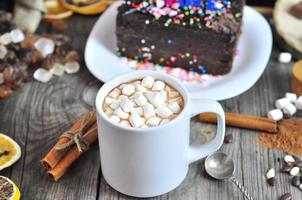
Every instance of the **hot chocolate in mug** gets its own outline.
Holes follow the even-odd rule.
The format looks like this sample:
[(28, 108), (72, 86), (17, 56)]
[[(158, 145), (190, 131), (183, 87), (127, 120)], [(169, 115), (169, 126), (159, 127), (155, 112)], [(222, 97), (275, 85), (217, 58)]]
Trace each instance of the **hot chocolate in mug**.
[[(224, 112), (220, 104), (216, 101), (203, 99), (191, 99), (187, 90), (180, 81), (169, 75), (159, 72), (144, 70), (121, 75), (104, 84), (97, 94), (96, 103), (99, 142), (102, 173), (108, 184), (116, 190), (127, 195), (138, 197), (151, 197), (161, 195), (170, 191), (179, 186), (186, 176), (188, 171), (189, 164), (199, 160), (216, 151), (220, 148), (223, 142), (225, 131), (225, 121)], [(162, 81), (176, 89), (182, 95), (184, 102), (183, 110), (179, 113), (177, 117), (170, 122), (166, 124), (155, 127), (145, 128), (139, 128), (127, 127), (110, 121), (104, 112), (102, 107), (104, 99), (111, 90), (119, 86), (120, 84), (146, 77), (151, 76), (158, 80)], [(215, 138), (206, 144), (190, 146), (189, 142), (190, 134), (190, 119), (196, 115), (203, 112), (211, 112), (217, 114), (217, 132)]]

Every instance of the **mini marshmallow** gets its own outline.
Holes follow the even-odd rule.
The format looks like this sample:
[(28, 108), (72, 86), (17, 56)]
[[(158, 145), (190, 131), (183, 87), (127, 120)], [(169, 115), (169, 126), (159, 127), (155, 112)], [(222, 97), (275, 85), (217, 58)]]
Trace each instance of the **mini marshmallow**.
[(164, 101), (166, 101), (168, 97), (168, 92), (163, 90), (164, 91), (161, 91), (159, 92), (164, 99)]
[(137, 128), (142, 126), (145, 125), (143, 120), (140, 116), (135, 114), (131, 114), (129, 118), (129, 120), (132, 126)]
[(283, 118), (283, 114), (281, 110), (279, 109), (275, 109), (270, 111), (269, 111), (267, 115), (267, 117), (270, 119), (274, 119), (272, 120), (278, 121), (282, 119)]
[(285, 115), (286, 114), (287, 114), (291, 116), (295, 114), (297, 110), (297, 108), (291, 103), (288, 104), (282, 109)]
[(136, 93), (133, 97), (133, 99), (138, 106), (144, 106), (147, 102), (148, 104), (148, 102), (147, 98), (141, 93), (140, 92)]
[(163, 118), (169, 118), (173, 113), (169, 108), (163, 105), (161, 105), (157, 107), (156, 112), (157, 115)]
[(282, 99), (278, 99), (275, 103), (276, 108), (281, 109), (282, 109), (287, 105), (290, 103), (289, 99), (285, 98), (280, 98)]
[(144, 77), (141, 84), (143, 84), (141, 85), (147, 88), (152, 88), (154, 81), (155, 81), (153, 77), (149, 76), (145, 76), (147, 77)]
[(115, 123), (119, 123), (120, 122), (120, 118), (118, 116), (114, 115), (113, 115), (109, 118), (110, 120), (111, 121)]
[(122, 119), (128, 119), (129, 118), (129, 114), (123, 111), (124, 110), (120, 107), (118, 108), (114, 111), (114, 113), (115, 115)]
[(144, 92), (142, 93), (147, 92), (147, 89), (143, 86), (141, 84), (135, 83), (133, 84), (136, 90), (136, 91), (140, 92)]
[(295, 161), (296, 160), (292, 157), (294, 156), (288, 155), (287, 154), (284, 158), (284, 161), (287, 163), (294, 163)]
[(148, 103), (147, 104), (143, 106), (144, 117), (147, 118), (155, 116), (155, 110), (153, 106), (151, 105), (153, 104)]
[(121, 101), (120, 104), (121, 108), (125, 111), (123, 112), (129, 112), (133, 109), (134, 105), (134, 104), (131, 100), (127, 99), (125, 99)]
[(181, 97), (176, 97), (178, 98), (168, 99), (167, 101), (168, 103), (177, 102), (178, 102), (179, 105), (182, 105), (183, 103), (183, 101)]
[(179, 96), (179, 93), (175, 91), (168, 91), (168, 97), (171, 98), (175, 98)]
[(166, 85), (164, 90), (167, 91), (171, 91), (173, 89), (168, 85)]
[(119, 87), (120, 90), (121, 88), (121, 90), (128, 84), (121, 84)]
[(124, 101), (124, 100), (128, 99), (128, 97), (124, 95), (120, 95), (118, 98), (119, 101)]
[(139, 128), (149, 128), (149, 126), (145, 125), (144, 125)]
[(121, 93), (120, 89), (116, 88), (112, 90), (108, 95), (113, 98), (117, 98)]
[(292, 55), (288, 52), (283, 52), (279, 54), (278, 61), (281, 63), (290, 63), (292, 59)]
[(297, 100), (295, 101), (295, 105), (298, 110), (302, 110), (302, 96), (299, 96)]
[(152, 88), (153, 91), (160, 91), (164, 90), (165, 86), (165, 83), (162, 81), (155, 81)]
[(146, 95), (147, 99), (156, 107), (160, 106), (158, 105), (163, 105), (165, 102), (164, 97), (158, 92), (147, 92)]
[(268, 170), (266, 174), (266, 178), (269, 179), (275, 177), (275, 170), (276, 169), (272, 168)]
[(113, 115), (114, 111), (114, 110), (109, 107), (110, 108), (106, 108), (104, 111), (107, 116)]
[(128, 96), (131, 95), (135, 92), (135, 88), (134, 85), (130, 84), (127, 84), (127, 85), (123, 87), (122, 91), (122, 95), (123, 94)]
[(120, 106), (120, 102), (118, 100), (114, 100), (109, 106), (114, 110), (118, 108)]
[(142, 116), (143, 116), (144, 112), (143, 113), (143, 108), (141, 107), (137, 107), (133, 108), (131, 111), (130, 110), (131, 114), (136, 114)]
[(292, 168), (289, 173), (290, 173), (291, 176), (295, 176), (299, 174), (300, 170), (299, 167), (296, 166)]
[(163, 125), (168, 123), (172, 120), (168, 119), (163, 119), (160, 124)]
[(179, 113), (181, 109), (181, 108), (177, 102), (172, 102), (167, 105), (170, 110), (174, 113)]
[(104, 101), (105, 103), (110, 105), (112, 103), (115, 101), (116, 101), (116, 100), (110, 97), (106, 97)]
[(131, 127), (131, 125), (128, 121), (124, 120), (120, 121), (120, 124), (124, 126)]
[(160, 118), (156, 117), (149, 117), (151, 118), (147, 119), (146, 123), (147, 125), (152, 127), (157, 126), (158, 126), (161, 120)]
[(297, 99), (297, 95), (293, 93), (287, 93), (285, 94), (285, 98), (287, 98), (290, 102), (294, 103)]

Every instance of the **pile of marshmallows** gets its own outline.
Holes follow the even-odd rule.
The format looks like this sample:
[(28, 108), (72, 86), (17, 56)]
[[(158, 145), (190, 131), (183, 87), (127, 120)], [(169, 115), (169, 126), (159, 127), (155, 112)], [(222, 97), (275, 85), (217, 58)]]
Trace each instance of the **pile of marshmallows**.
[(179, 92), (174, 89), (160, 80), (156, 80), (150, 76), (146, 76), (141, 80), (137, 80), (130, 82), (121, 84), (121, 85), (113, 89), (105, 98), (103, 106), (103, 110), (112, 122), (121, 124), (128, 127), (143, 128), (153, 127), (168, 123), (178, 115), (182, 111), (183, 105), (183, 99)]
[(280, 99), (276, 100), (275, 104), (276, 108), (276, 109), (269, 111), (267, 115), (268, 115), (268, 118), (278, 121), (282, 119), (283, 119), (283, 113), (288, 116), (290, 116), (294, 115), (297, 111), (297, 109), (300, 110), (302, 110), (302, 96), (297, 97), (297, 95), (293, 93), (286, 93), (284, 97)]

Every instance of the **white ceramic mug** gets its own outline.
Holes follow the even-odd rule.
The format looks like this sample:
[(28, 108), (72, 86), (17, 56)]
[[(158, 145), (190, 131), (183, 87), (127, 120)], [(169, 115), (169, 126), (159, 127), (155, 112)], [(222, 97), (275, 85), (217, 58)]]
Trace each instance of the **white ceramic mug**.
[[(157, 196), (169, 192), (178, 186), (184, 179), (188, 171), (189, 164), (203, 158), (219, 149), (223, 142), (225, 130), (225, 123), (224, 112), (220, 104), (217, 101), (201, 99), (195, 100), (190, 99), (189, 93), (186, 89), (179, 81), (172, 77), (161, 72), (149, 71), (138, 71), (121, 75), (104, 84), (97, 94), (96, 103), (98, 130), (102, 173), (107, 183), (120, 192), (131, 196), (140, 197), (148, 197)], [(165, 82), (180, 92), (184, 99), (184, 107), (181, 113), (177, 117), (167, 124), (156, 127), (148, 128), (134, 128), (112, 123), (103, 111), (102, 106), (104, 99), (111, 90), (123, 83), (142, 78), (149, 75)], [(190, 119), (194, 116), (203, 112), (212, 112), (216, 114), (218, 118), (217, 134), (213, 140), (206, 144), (194, 146), (189, 146), (190, 130)]]

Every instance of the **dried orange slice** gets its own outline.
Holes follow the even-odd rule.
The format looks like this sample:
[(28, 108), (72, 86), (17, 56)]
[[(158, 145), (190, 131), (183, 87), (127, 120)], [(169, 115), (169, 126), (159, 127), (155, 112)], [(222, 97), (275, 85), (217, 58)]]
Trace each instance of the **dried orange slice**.
[(73, 11), (70, 10), (65, 8), (64, 5), (63, 7), (59, 1), (60, 0), (46, 0), (45, 3), (45, 4), (47, 11), (43, 17), (44, 20), (47, 21), (51, 22), (65, 19), (73, 15)]
[(8, 167), (15, 163), (20, 157), (21, 155), (21, 149), (19, 145), (12, 139), (9, 137), (5, 135), (0, 133), (0, 171), (3, 169)]
[(20, 196), (20, 191), (18, 187), (17, 187), (15, 183), (6, 177), (2, 176), (0, 176), (0, 199), (9, 200), (19, 200), (21, 195)]
[(104, 11), (107, 7), (109, 5), (114, 1), (112, 0), (60, 0), (61, 4), (66, 8), (80, 14), (87, 15), (92, 15), (100, 13)]

